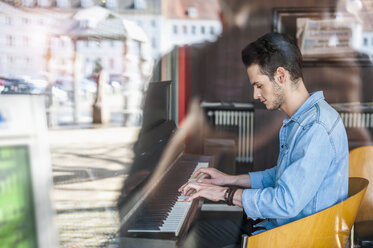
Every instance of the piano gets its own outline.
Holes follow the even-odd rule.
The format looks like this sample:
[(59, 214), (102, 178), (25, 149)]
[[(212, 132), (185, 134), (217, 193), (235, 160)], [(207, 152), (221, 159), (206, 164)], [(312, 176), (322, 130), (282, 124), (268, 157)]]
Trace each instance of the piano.
[[(150, 83), (145, 104), (143, 125), (134, 148), (135, 157), (127, 177), (124, 182), (118, 202), (118, 206), (120, 221), (120, 228), (119, 235), (121, 247), (157, 247), (176, 247), (184, 239), (190, 226), (201, 208), (202, 200), (196, 199), (191, 202), (184, 202), (185, 197), (178, 192), (179, 187), (188, 181), (193, 180), (192, 174), (201, 167), (213, 167), (213, 160), (210, 156), (187, 154), (183, 152), (185, 148), (184, 141), (185, 137), (177, 132), (175, 123), (167, 117), (167, 109), (163, 115), (161, 109), (168, 104), (156, 102), (152, 93), (158, 96), (169, 90), (166, 82)], [(153, 110), (148, 111), (147, 106)], [(153, 109), (158, 107), (158, 111)]]

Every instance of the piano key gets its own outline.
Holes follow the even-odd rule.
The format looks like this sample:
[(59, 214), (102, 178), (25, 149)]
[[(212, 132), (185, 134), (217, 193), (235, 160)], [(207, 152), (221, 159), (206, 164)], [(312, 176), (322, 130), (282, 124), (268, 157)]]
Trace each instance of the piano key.
[[(159, 188), (156, 194), (152, 196), (144, 207), (142, 213), (135, 220), (128, 231), (129, 232), (167, 232), (175, 233), (175, 236), (178, 236), (183, 225), (185, 219), (192, 204), (192, 202), (184, 202), (187, 196), (181, 195), (181, 193), (177, 191), (181, 185), (190, 180), (197, 180), (191, 176), (200, 168), (209, 166), (207, 162), (198, 162), (196, 166), (194, 161), (181, 161), (180, 163), (176, 164), (174, 173), (169, 173), (171, 176), (165, 180), (166, 183)], [(180, 165), (183, 169), (179, 169)]]

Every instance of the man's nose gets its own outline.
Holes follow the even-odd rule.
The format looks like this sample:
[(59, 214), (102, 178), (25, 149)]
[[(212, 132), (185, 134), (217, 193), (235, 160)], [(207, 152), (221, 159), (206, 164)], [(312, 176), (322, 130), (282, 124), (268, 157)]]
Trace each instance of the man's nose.
[(259, 95), (260, 95), (257, 89), (254, 87), (253, 98), (255, 99), (259, 99)]

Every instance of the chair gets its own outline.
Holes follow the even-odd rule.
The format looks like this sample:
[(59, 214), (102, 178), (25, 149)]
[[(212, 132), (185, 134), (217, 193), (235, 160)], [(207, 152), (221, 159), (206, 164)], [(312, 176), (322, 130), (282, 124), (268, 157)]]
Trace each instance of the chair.
[[(366, 194), (362, 202), (358, 213), (355, 221), (354, 230), (354, 237), (355, 243), (363, 247), (373, 247), (373, 188), (371, 184), (367, 190)], [(364, 146), (356, 148), (350, 151), (349, 158), (349, 177), (361, 177), (366, 178), (371, 181), (373, 180), (373, 146)]]
[(243, 235), (242, 242), (242, 247), (246, 247), (250, 248), (255, 247), (308, 247), (328, 247), (343, 247), (347, 242), (353, 224), (361, 202), (369, 183), (367, 179), (361, 178), (349, 178), (349, 195), (347, 199), (333, 206), (314, 214), (298, 220), (269, 230), (252, 236)]

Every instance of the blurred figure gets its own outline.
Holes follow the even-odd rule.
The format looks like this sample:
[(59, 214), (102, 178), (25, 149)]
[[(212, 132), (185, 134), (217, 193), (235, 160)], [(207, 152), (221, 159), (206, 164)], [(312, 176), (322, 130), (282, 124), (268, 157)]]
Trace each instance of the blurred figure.
[(110, 113), (109, 109), (105, 106), (105, 89), (109, 82), (109, 75), (107, 71), (102, 67), (100, 61), (96, 61), (95, 64), (96, 64), (94, 70), (93, 74), (93, 78), (95, 78), (97, 84), (97, 88), (96, 95), (92, 108), (93, 107), (92, 115), (94, 124), (105, 124), (109, 123), (110, 119)]

